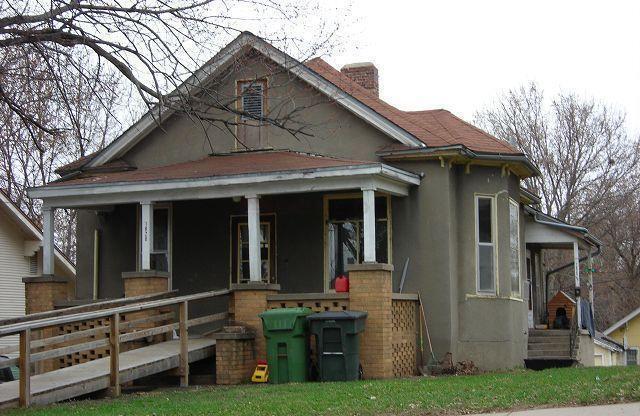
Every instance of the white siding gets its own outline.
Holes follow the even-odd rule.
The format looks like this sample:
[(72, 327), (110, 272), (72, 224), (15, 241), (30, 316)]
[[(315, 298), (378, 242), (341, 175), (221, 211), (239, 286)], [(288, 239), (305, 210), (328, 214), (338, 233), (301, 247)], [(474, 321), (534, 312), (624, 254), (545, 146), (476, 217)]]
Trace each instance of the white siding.
[[(25, 315), (25, 302), (24, 285), (21, 279), (29, 274), (29, 258), (25, 256), (24, 247), (24, 235), (18, 227), (4, 212), (0, 211), (0, 319)], [(18, 342), (17, 337), (13, 336), (0, 338), (0, 346), (12, 345)]]

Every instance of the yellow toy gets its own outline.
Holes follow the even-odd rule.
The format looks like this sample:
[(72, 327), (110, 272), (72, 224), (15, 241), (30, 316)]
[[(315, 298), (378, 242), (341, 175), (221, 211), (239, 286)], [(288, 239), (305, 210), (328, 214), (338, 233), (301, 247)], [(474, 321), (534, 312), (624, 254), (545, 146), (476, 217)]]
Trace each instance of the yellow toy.
[(264, 383), (268, 382), (269, 375), (267, 362), (264, 360), (258, 360), (256, 368), (251, 379), (252, 382), (259, 383)]

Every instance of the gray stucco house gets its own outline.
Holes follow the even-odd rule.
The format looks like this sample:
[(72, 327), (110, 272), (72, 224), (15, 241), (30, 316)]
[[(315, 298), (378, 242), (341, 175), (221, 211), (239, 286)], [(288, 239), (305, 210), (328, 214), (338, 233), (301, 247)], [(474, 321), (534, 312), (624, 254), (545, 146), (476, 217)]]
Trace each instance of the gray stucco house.
[[(348, 65), (338, 71), (318, 57), (302, 64), (251, 33), (243, 33), (214, 57), (185, 84), (189, 89), (215, 84), (216, 100), (230, 100), (230, 112), (217, 111), (220, 128), (205, 128), (194, 119), (162, 109), (162, 129), (156, 124), (158, 114), (147, 114), (102, 151), (59, 169), (61, 179), (30, 191), (30, 197), (43, 199), (45, 234), (52, 234), (54, 208), (79, 208), (78, 222), (77, 297), (115, 298), (123, 295), (122, 273), (155, 269), (170, 274), (170, 287), (184, 294), (255, 281), (277, 282), (284, 293), (332, 292), (335, 278), (346, 273), (348, 264), (366, 262), (394, 264), (394, 290), (399, 290), (405, 264), (404, 292), (420, 292), (437, 356), (451, 352), (455, 361), (472, 360), (483, 370), (523, 366), (526, 358), (543, 358), (527, 345), (535, 326), (544, 323), (548, 310), (541, 250), (570, 249), (576, 254), (576, 287), (581, 287), (579, 265), (600, 243), (584, 229), (557, 221), (536, 210), (539, 199), (521, 186), (524, 179), (541, 174), (522, 152), (444, 110), (402, 111), (379, 99), (377, 69), (370, 63)], [(295, 115), (291, 122), (304, 127), (305, 134), (297, 136), (260, 120), (278, 113)], [(569, 358), (566, 351), (544, 351), (551, 358)], [(52, 274), (46, 251), (52, 248), (45, 246), (44, 274)]]

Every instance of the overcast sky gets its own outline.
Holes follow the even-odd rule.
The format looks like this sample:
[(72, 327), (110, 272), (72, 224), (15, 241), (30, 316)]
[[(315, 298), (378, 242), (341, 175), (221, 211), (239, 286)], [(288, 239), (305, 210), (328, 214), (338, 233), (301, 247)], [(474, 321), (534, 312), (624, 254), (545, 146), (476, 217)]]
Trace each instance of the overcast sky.
[(634, 133), (640, 132), (640, 1), (579, 1), (575, 0), (499, 1), (495, 0), (471, 1), (352, 0), (353, 23), (347, 28), (351, 41), (333, 56), (328, 57), (329, 62), (338, 68), (350, 62), (371, 61), (378, 66), (382, 98), (404, 110), (445, 108), (471, 121), (475, 111), (493, 102), (499, 93), (535, 80), (549, 96), (561, 90), (599, 99), (626, 112), (630, 127)]

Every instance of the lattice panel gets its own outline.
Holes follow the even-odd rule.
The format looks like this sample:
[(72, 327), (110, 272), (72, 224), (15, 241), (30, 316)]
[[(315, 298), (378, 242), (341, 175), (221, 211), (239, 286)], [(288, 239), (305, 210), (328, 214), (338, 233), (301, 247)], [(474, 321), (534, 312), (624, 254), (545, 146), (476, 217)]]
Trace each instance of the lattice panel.
[(416, 323), (417, 311), (417, 302), (412, 300), (392, 300), (392, 328), (393, 340), (392, 344), (393, 356), (393, 369), (394, 377), (408, 377), (416, 374), (417, 363), (416, 358), (417, 348), (416, 343), (417, 321)]
[[(91, 361), (97, 359), (107, 357), (109, 356), (109, 348), (104, 347), (96, 349), (87, 350), (76, 353), (70, 354), (60, 358), (60, 367), (67, 367)], [(91, 320), (64, 325), (59, 328), (60, 334), (64, 334), (71, 333), (103, 326), (109, 326), (109, 318), (100, 318), (102, 319)], [(108, 338), (108, 334), (102, 333), (101, 335), (84, 338), (63, 345), (70, 345), (87, 342), (99, 339)]]
[(349, 299), (343, 299), (337, 300), (333, 299), (316, 299), (312, 300), (279, 300), (275, 301), (271, 300), (268, 303), (268, 308), (270, 309), (290, 307), (307, 307), (311, 309), (315, 312), (336, 311), (340, 311), (349, 309)]

